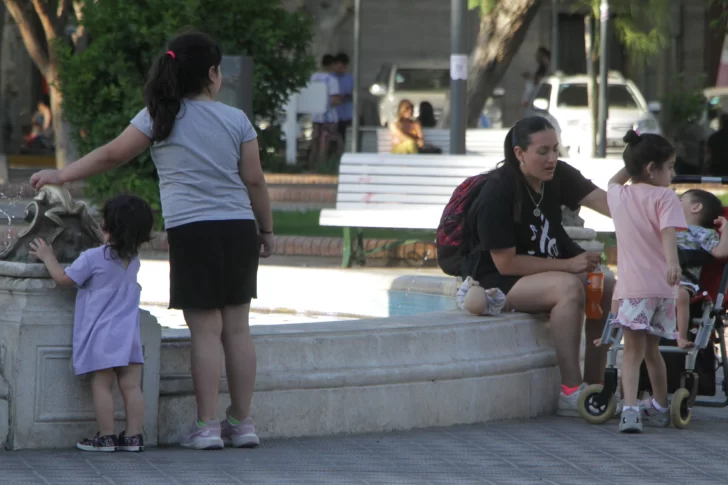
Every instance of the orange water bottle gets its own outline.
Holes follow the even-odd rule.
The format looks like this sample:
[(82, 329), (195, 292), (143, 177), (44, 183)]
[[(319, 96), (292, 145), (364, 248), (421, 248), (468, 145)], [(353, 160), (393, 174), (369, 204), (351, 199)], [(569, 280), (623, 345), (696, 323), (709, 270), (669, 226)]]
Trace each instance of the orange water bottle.
[(601, 305), (601, 301), (603, 294), (604, 275), (601, 271), (599, 267), (595, 271), (587, 273), (586, 302), (586, 309), (585, 307), (586, 318), (590, 320), (601, 319), (603, 312)]

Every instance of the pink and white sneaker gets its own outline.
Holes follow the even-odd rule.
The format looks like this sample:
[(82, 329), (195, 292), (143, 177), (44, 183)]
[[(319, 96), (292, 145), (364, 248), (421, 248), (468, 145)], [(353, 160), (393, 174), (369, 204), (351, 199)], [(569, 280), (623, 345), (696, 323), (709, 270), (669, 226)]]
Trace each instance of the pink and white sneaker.
[(196, 419), (195, 421), (192, 430), (181, 437), (180, 444), (182, 447), (200, 450), (217, 450), (225, 448), (221, 435), (221, 427), (219, 421), (215, 420), (208, 421), (202, 426)]
[(241, 421), (237, 425), (233, 425), (230, 421), (229, 411), (226, 418), (221, 424), (222, 430), (221, 437), (226, 446), (232, 446), (238, 448), (254, 448), (260, 445), (260, 441), (256, 433), (254, 423), (250, 417), (246, 418)]

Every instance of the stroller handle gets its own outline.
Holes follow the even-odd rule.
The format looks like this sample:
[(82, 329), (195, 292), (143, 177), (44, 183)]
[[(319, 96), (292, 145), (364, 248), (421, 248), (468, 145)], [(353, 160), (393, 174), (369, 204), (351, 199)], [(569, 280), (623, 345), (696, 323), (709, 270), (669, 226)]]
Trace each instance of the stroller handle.
[(726, 264), (723, 269), (723, 272), (715, 304), (715, 310), (723, 310), (725, 301), (726, 287), (728, 284), (728, 264)]
[(672, 179), (672, 184), (688, 183), (705, 184), (728, 184), (728, 177), (715, 177), (711, 176), (691, 175), (677, 175)]

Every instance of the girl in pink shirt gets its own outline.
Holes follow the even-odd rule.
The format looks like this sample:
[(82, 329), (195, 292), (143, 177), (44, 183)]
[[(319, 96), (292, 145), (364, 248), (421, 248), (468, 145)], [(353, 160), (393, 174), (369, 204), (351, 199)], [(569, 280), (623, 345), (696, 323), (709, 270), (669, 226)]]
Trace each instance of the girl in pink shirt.
[[(632, 185), (624, 186), (627, 181), (617, 174), (610, 182), (607, 197), (617, 236), (619, 280), (613, 296), (619, 303), (615, 322), (624, 327), (624, 348), (622, 368), (622, 384), (624, 395), (624, 404), (619, 427), (620, 432), (641, 432), (643, 424), (663, 427), (669, 424), (666, 368), (658, 347), (660, 338), (676, 339), (676, 308), (677, 288), (681, 275), (677, 252), (676, 231), (685, 229), (687, 225), (681, 204), (676, 194), (668, 187), (674, 175), (675, 151), (671, 144), (661, 136), (653, 134), (639, 135), (630, 129), (624, 139), (627, 145), (623, 156), (627, 172), (632, 180)], [(637, 398), (640, 364), (645, 360), (654, 394), (651, 406), (640, 408)]]

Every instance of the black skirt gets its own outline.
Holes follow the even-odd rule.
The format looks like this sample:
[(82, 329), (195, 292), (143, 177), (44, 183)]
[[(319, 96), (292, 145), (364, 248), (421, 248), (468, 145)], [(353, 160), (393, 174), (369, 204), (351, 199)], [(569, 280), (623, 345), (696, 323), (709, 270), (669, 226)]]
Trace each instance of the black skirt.
[(199, 309), (221, 309), (227, 306), (249, 304), (253, 298), (257, 298), (257, 274), (260, 251), (260, 246), (256, 224), (253, 220), (196, 221), (195, 222), (167, 229), (169, 249), (170, 275), (170, 293), (169, 308), (186, 310)]

